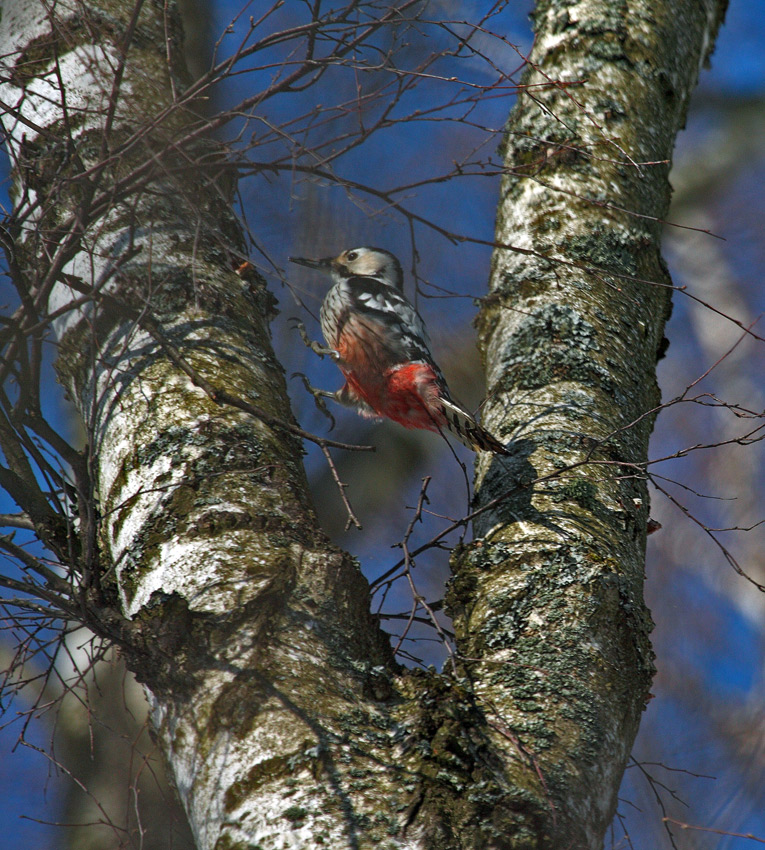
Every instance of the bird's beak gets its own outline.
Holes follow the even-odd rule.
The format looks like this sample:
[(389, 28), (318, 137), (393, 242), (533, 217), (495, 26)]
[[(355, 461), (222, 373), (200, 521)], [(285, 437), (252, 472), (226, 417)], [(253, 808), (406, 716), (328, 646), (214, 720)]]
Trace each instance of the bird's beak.
[(328, 274), (331, 270), (331, 265), (334, 258), (313, 259), (294, 257), (288, 257), (289, 261), (293, 263), (305, 266), (310, 268), (317, 269)]

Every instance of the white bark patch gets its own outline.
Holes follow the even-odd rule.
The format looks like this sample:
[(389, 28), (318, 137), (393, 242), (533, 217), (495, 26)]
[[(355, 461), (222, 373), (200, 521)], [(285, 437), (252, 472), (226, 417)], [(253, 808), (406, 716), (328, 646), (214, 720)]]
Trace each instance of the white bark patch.
[[(222, 728), (200, 748), (197, 737), (188, 735), (188, 729), (209, 729), (210, 720), (216, 721), (217, 699), (233, 679), (233, 672), (210, 670), (205, 681), (205, 700), (190, 703), (182, 709), (195, 712), (179, 714), (162, 707), (149, 695), (155, 723), (173, 765), (176, 785), (190, 817), (199, 850), (211, 850), (224, 834), (230, 843), (280, 850), (323, 846), (341, 850), (357, 847), (353, 834), (362, 839), (365, 831), (346, 816), (349, 810), (373, 816), (378, 812), (365, 805), (365, 794), (353, 788), (359, 777), (348, 769), (353, 764), (355, 746), (331, 744), (331, 753), (323, 754), (314, 719), (325, 727), (322, 717), (312, 718), (313, 711), (296, 711), (277, 694), (259, 706), (257, 729), (244, 736)], [(422, 845), (411, 835), (405, 840), (391, 837), (385, 847), (415, 850)], [(288, 658), (280, 654), (279, 661), (291, 675), (303, 676), (303, 670), (290, 668)], [(380, 785), (371, 779), (373, 800), (379, 803)], [(284, 760), (289, 770), (289, 781), (284, 780)], [(304, 670), (309, 681), (316, 671)], [(295, 638), (302, 647), (304, 642), (299, 633)], [(384, 771), (380, 767), (380, 779), (384, 782)], [(275, 689), (281, 689), (278, 676)], [(318, 657), (310, 663), (321, 663)], [(322, 845), (315, 840), (321, 835)]]
[[(158, 558), (139, 585), (132, 599), (123, 602), (127, 616), (132, 617), (149, 601), (153, 592), (159, 590), (166, 594), (177, 592), (185, 597), (190, 610), (202, 610), (208, 613), (222, 614), (231, 610), (231, 594), (247, 590), (248, 597), (270, 583), (270, 576), (259, 580), (248, 577), (237, 580), (225, 580), (225, 591), (221, 586), (221, 572), (231, 565), (228, 549), (238, 550), (250, 544), (249, 538), (245, 540), (240, 539), (243, 535), (228, 531), (225, 544), (217, 537), (208, 543), (199, 540), (181, 541), (174, 539), (161, 545)], [(218, 505), (217, 509), (226, 511), (226, 505)]]
[[(58, 59), (58, 63), (51, 62), (46, 75), (33, 78), (24, 90), (9, 84), (3, 87), (3, 97), (11, 99), (17, 106), (23, 118), (44, 130), (62, 119), (62, 93), (60, 87), (59, 74), (66, 88), (66, 108), (79, 133), (102, 126), (104, 112), (109, 100), (110, 90), (105, 88), (99, 68), (115, 68), (119, 61), (119, 54), (111, 45), (81, 45)], [(5, 129), (11, 134), (14, 144), (20, 144), (25, 140), (34, 140), (40, 135), (27, 123), (8, 117)], [(123, 83), (123, 94), (128, 84)]]
[[(100, 492), (104, 493), (105, 520), (110, 550), (119, 578), (140, 563), (140, 575), (131, 575), (131, 582), (120, 582), (126, 615), (132, 616), (146, 604), (155, 590), (171, 593), (176, 590), (186, 596), (192, 608), (196, 605), (220, 612), (231, 600), (207, 591), (215, 584), (216, 572), (227, 557), (227, 550), (242, 545), (235, 533), (229, 534), (226, 550), (222, 550), (218, 535), (208, 543), (196, 539), (189, 542), (174, 535), (166, 539), (150, 554), (145, 551), (147, 530), (156, 522), (167, 523), (162, 515), (176, 490), (188, 480), (190, 469), (203, 452), (192, 437), (209, 421), (210, 415), (187, 409), (189, 396), (205, 396), (184, 374), (138, 375), (131, 373), (141, 351), (156, 344), (147, 333), (136, 328), (124, 344), (129, 350), (121, 361), (119, 371), (103, 367), (99, 376), (99, 396), (105, 400), (97, 410)], [(242, 504), (223, 501), (212, 505), (202, 505), (183, 519), (187, 526), (211, 510), (228, 514), (243, 513)], [(162, 453), (162, 435), (172, 430), (187, 435), (174, 445), (172, 455)], [(132, 588), (130, 598), (125, 594), (124, 583)], [(151, 570), (142, 560), (151, 557)]]
[[(50, 26), (43, 4), (23, 3), (5, 3), (0, 18), (0, 41), (6, 46), (6, 53), (2, 60), (3, 78), (8, 74), (18, 53), (24, 46), (50, 31)], [(5, 92), (6, 88), (3, 84), (0, 88)]]
[[(103, 215), (98, 236), (90, 247), (90, 251), (78, 253), (64, 266), (63, 273), (81, 280), (85, 286), (94, 288), (98, 294), (114, 292), (118, 284), (115, 275), (115, 262), (124, 256), (126, 250), (131, 247), (138, 252), (138, 262), (151, 267), (153, 276), (160, 280), (164, 272), (182, 267), (188, 263), (188, 256), (176, 252), (176, 243), (166, 235), (158, 234), (156, 229), (139, 227), (126, 228), (119, 224), (119, 216), (123, 211), (116, 208)], [(86, 302), (76, 308), (66, 310), (67, 305), (81, 298), (83, 294), (60, 280), (53, 288), (48, 300), (48, 308), (51, 313), (62, 309), (62, 314), (53, 322), (54, 332), (60, 340), (68, 331), (79, 325), (83, 318), (92, 314), (92, 303)], [(122, 271), (129, 271), (129, 264)]]

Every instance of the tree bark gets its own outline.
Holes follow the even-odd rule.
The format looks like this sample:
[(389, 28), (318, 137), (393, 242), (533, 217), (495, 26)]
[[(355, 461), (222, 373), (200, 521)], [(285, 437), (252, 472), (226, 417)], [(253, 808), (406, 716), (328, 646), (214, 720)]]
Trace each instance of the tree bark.
[[(642, 471), (659, 396), (654, 367), (664, 348), (663, 328), (670, 311), (671, 281), (660, 253), (661, 221), (669, 209), (671, 156), (701, 65), (709, 57), (727, 2), (543, 2), (534, 9), (535, 41), (522, 91), (505, 132), (505, 165), (496, 229), (497, 248), (493, 258), (489, 295), (478, 317), (480, 344), (487, 365), (489, 396), (485, 420), (516, 446), (511, 469), (483, 454), (475, 476), (479, 505), (487, 508), (475, 521), (476, 540), (454, 564), (454, 612), (465, 655), (482, 658), (474, 670), (483, 697), (539, 768), (539, 781), (526, 777), (531, 802), (552, 846), (597, 848), (615, 812), (619, 783), (647, 700), (653, 672), (649, 617), (642, 595), (648, 496)], [(551, 80), (561, 83), (550, 89), (534, 88)]]
[(3, 100), (18, 214), (26, 222), (17, 252), (39, 310), (55, 315), (59, 378), (82, 415), (89, 437), (83, 465), (92, 471), (92, 499), (78, 498), (80, 543), (69, 564), (81, 587), (76, 600), (86, 624), (117, 643), (151, 697), (155, 728), (200, 848), (598, 848), (614, 810), (617, 790), (651, 680), (650, 620), (641, 600), (647, 497), (635, 465), (644, 461), (657, 392), (653, 375), (669, 301), (656, 220), (667, 210), (667, 165), (634, 167), (628, 160), (668, 160), (700, 65), (724, 9), (711, 2), (540, 3), (536, 13), (537, 36), (527, 86), (548, 78), (586, 83), (522, 95), (507, 130), (507, 164), (497, 228), (498, 241), (521, 247), (495, 254), (490, 295), (478, 319), (492, 397), (487, 422), (515, 445), (513, 463), (483, 455), (478, 466), (476, 540), (455, 555), (449, 599), (463, 659), (456, 675), (400, 670), (368, 607), (367, 585), (353, 559), (331, 545), (314, 520), (283, 377), (268, 336), (270, 298), (258, 276), (231, 271), (243, 261), (243, 242), (221, 177), (223, 152), (202, 134), (186, 92), (179, 23), (162, 2), (78, 3), (49, 12), (36, 0), (13, 0), (2, 5)]

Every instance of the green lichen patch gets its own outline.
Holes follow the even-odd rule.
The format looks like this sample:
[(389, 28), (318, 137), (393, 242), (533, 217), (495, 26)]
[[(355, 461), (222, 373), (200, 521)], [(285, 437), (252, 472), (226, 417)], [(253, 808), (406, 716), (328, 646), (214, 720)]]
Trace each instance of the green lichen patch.
[(309, 813), (307, 809), (299, 806), (291, 806), (281, 813), (282, 818), (296, 824), (303, 821)]
[(585, 317), (569, 306), (551, 303), (546, 305), (520, 323), (515, 333), (508, 343), (512, 350), (503, 353), (502, 358), (506, 365), (504, 384), (519, 389), (534, 389), (558, 382), (576, 382), (599, 388), (612, 395), (615, 390), (615, 385), (609, 373), (598, 361), (596, 356), (600, 346), (595, 328)]
[(563, 254), (573, 260), (579, 260), (602, 269), (626, 275), (635, 275), (638, 271), (638, 257), (645, 252), (645, 236), (633, 227), (621, 232), (613, 227), (602, 225), (587, 233), (568, 237), (562, 245)]
[(266, 850), (262, 845), (249, 842), (235, 841), (228, 833), (224, 833), (215, 843), (213, 850)]
[(559, 502), (572, 501), (581, 507), (589, 511), (594, 511), (598, 505), (598, 486), (589, 480), (584, 478), (579, 477), (573, 480), (564, 482), (556, 488), (552, 495), (553, 501)]

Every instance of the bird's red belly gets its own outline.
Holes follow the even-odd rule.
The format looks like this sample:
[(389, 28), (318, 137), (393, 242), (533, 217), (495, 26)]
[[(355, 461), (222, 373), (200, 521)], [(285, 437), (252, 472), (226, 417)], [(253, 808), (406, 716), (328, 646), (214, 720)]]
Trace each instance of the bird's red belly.
[(402, 362), (401, 353), (388, 343), (385, 325), (361, 316), (352, 315), (346, 321), (339, 336), (334, 342), (340, 358), (339, 365), (350, 388), (380, 416), (389, 418), (406, 427), (437, 431), (447, 423), (440, 402), (441, 389), (438, 377), (433, 367), (425, 362)]
[(442, 408), (438, 403), (439, 390), (437, 377), (432, 367), (423, 363), (412, 363), (391, 367), (382, 372), (373, 374), (361, 372), (357, 369), (349, 371), (343, 370), (347, 381), (361, 398), (381, 416), (389, 418), (405, 427), (439, 431), (446, 423)]

